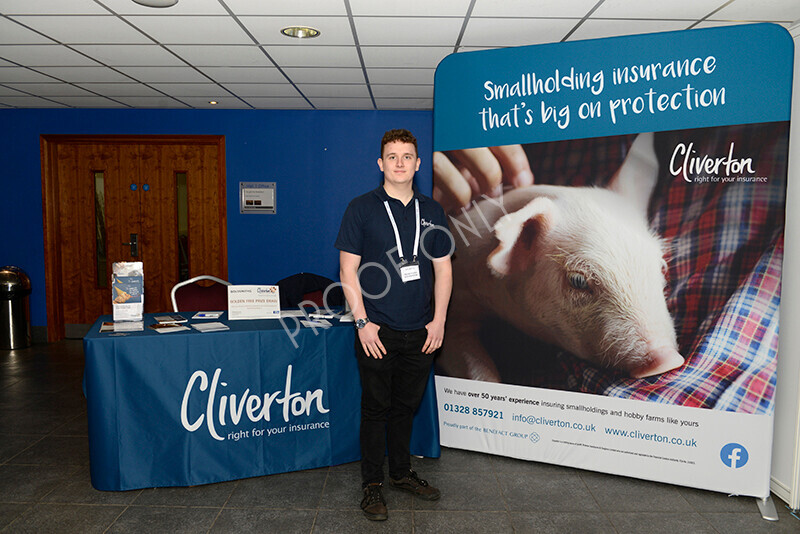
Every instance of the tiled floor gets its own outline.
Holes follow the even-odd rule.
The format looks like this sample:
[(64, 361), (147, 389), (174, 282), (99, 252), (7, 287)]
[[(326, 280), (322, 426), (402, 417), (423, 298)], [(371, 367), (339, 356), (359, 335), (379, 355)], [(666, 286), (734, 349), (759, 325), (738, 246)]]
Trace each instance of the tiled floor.
[(0, 351), (0, 532), (71, 533), (106, 532), (201, 532), (348, 533), (352, 532), (457, 533), (552, 532), (557, 533), (622, 532), (661, 533), (800, 533), (800, 521), (774, 496), (780, 519), (777, 523), (762, 520), (754, 500), (543, 464), (515, 460), (446, 448), (439, 459), (415, 460), (417, 470), (442, 490), (442, 500), (431, 503), (386, 488), (391, 517), (385, 523), (372, 523), (361, 515), (358, 464), (352, 464), (188, 488), (163, 488), (121, 492), (98, 492), (90, 486), (85, 402), (81, 388), (83, 357), (81, 342), (72, 340), (15, 351)]

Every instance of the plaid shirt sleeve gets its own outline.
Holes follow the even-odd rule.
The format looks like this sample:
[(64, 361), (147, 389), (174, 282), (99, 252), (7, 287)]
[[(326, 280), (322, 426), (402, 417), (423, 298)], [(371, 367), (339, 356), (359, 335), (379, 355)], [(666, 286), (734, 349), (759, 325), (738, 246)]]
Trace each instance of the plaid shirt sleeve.
[[(748, 413), (772, 414), (774, 405), (788, 145), (788, 123), (782, 122), (657, 133), (655, 142), (660, 164), (659, 179), (651, 199), (649, 214), (652, 228), (668, 242), (668, 277), (667, 304), (675, 323), (679, 349), (686, 361), (681, 368), (647, 379), (632, 379), (612, 370), (598, 369), (572, 355), (557, 351), (555, 363), (539, 373), (532, 384), (624, 398)], [(526, 147), (538, 184), (543, 177), (554, 176), (552, 183), (564, 185), (606, 185), (624, 157), (633, 136), (558, 142)], [(735, 157), (753, 159), (755, 177), (766, 177), (766, 182), (695, 182), (696, 174), (674, 177), (667, 171), (672, 153), (677, 143), (692, 144), (698, 155), (717, 157), (735, 149)]]

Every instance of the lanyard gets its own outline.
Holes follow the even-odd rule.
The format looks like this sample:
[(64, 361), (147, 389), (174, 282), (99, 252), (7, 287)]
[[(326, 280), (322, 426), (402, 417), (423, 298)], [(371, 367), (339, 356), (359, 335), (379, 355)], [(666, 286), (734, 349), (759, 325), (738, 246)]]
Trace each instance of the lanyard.
[[(384, 201), (384, 205), (393, 228), (396, 240), (396, 243), (399, 257), (402, 262), (405, 262), (399, 231), (389, 205), (388, 201)], [(416, 228), (416, 232), (414, 244), (413, 259), (415, 262), (418, 255), (420, 234), (420, 212), (418, 199), (415, 199)]]

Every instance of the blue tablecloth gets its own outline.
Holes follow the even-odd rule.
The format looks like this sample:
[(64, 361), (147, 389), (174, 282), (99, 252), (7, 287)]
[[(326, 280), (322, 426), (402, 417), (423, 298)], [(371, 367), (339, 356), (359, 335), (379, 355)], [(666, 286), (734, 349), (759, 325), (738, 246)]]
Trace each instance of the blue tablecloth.
[[(145, 331), (122, 334), (99, 332), (101, 322), (112, 320), (109, 316), (100, 317), (84, 340), (86, 364), (83, 384), (87, 398), (92, 485), (98, 490), (122, 490), (166, 486), (189, 486), (346, 463), (359, 459), (360, 385), (354, 351), (354, 330), (351, 323), (337, 323), (327, 329), (295, 328), (295, 321), (286, 319), (289, 334), (277, 320), (222, 321), (230, 327), (229, 331), (202, 333), (193, 330), (160, 334), (146, 327), (155, 322), (152, 315), (145, 315)], [(440, 449), (433, 373), (414, 424), (412, 454), (438, 458)]]

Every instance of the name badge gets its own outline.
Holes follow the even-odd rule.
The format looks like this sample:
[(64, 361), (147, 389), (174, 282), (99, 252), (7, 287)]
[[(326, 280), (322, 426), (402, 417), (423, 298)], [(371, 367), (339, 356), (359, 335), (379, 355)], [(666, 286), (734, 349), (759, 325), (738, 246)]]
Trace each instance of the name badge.
[(421, 278), (419, 265), (418, 261), (404, 264), (400, 268), (401, 279), (404, 284), (410, 281), (418, 280)]

